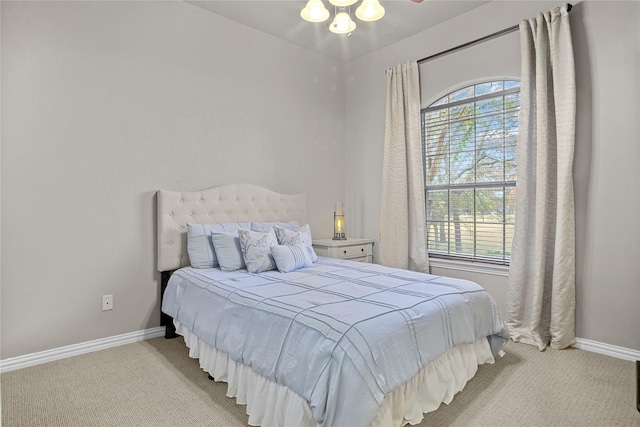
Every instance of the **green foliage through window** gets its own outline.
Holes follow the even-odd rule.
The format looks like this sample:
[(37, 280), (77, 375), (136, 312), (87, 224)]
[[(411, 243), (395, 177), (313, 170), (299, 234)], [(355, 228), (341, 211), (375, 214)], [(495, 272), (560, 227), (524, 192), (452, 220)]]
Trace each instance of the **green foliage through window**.
[(508, 264), (514, 227), (516, 179), (516, 147), (520, 101), (520, 82), (513, 80), (500, 80), (480, 83), (459, 89), (433, 103), (421, 111), (422, 123), (428, 240), (429, 255)]

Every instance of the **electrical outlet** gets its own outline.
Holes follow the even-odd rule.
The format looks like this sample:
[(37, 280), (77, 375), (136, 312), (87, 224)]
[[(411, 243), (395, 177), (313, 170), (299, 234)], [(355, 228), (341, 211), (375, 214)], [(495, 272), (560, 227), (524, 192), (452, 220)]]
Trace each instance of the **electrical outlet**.
[(102, 298), (102, 311), (106, 311), (114, 309), (113, 308), (113, 295), (103, 295)]

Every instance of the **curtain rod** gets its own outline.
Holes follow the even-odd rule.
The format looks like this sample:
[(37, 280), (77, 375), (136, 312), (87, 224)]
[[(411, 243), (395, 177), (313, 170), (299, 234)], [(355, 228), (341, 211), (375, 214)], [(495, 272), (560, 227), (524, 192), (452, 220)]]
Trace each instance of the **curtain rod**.
[[(417, 61), (418, 64), (452, 53), (494, 38), (513, 32), (519, 29), (519, 25), (514, 25), (514, 26), (501, 30), (480, 38), (457, 46), (421, 59)], [(572, 4), (567, 3), (567, 12), (570, 12), (572, 8)]]

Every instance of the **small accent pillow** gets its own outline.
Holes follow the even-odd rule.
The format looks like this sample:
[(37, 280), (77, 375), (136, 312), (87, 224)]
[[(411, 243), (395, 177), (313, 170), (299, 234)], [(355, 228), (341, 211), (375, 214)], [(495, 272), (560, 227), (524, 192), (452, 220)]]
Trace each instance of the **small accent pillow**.
[(316, 262), (318, 258), (312, 246), (312, 240), (310, 228), (308, 224), (306, 224), (294, 230), (287, 230), (287, 229), (276, 225), (274, 227), (278, 242), (281, 245), (285, 245), (302, 244), (306, 247), (312, 262)]
[(293, 245), (281, 245), (275, 246), (271, 249), (271, 253), (275, 261), (278, 271), (285, 273), (305, 267), (311, 267), (313, 264), (310, 258), (309, 253), (305, 245), (301, 244), (295, 244)]
[(211, 235), (212, 242), (221, 271), (233, 271), (245, 268), (245, 264), (242, 253), (238, 236), (230, 233), (223, 233), (213, 232)]
[(208, 268), (217, 267), (219, 264), (212, 244), (211, 235), (212, 232), (225, 232), (237, 235), (237, 231), (240, 227), (245, 228), (249, 227), (251, 223), (219, 223), (217, 224), (188, 224), (187, 241), (187, 250), (191, 266), (194, 268)]
[(265, 231), (256, 231), (240, 228), (238, 231), (241, 251), (247, 270), (252, 273), (258, 273), (270, 270), (274, 270), (276, 267), (271, 251), (272, 247), (277, 246), (278, 242), (273, 228), (269, 228)]
[(291, 230), (295, 230), (300, 226), (298, 221), (294, 220), (287, 222), (251, 222), (251, 230), (256, 231), (265, 231), (272, 227), (277, 226)]

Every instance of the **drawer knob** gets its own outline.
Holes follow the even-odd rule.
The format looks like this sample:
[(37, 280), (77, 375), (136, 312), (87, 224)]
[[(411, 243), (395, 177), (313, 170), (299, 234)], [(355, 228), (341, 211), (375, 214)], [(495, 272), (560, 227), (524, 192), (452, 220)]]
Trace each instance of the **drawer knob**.
[(348, 251), (344, 250), (344, 254), (347, 254), (347, 252)]

